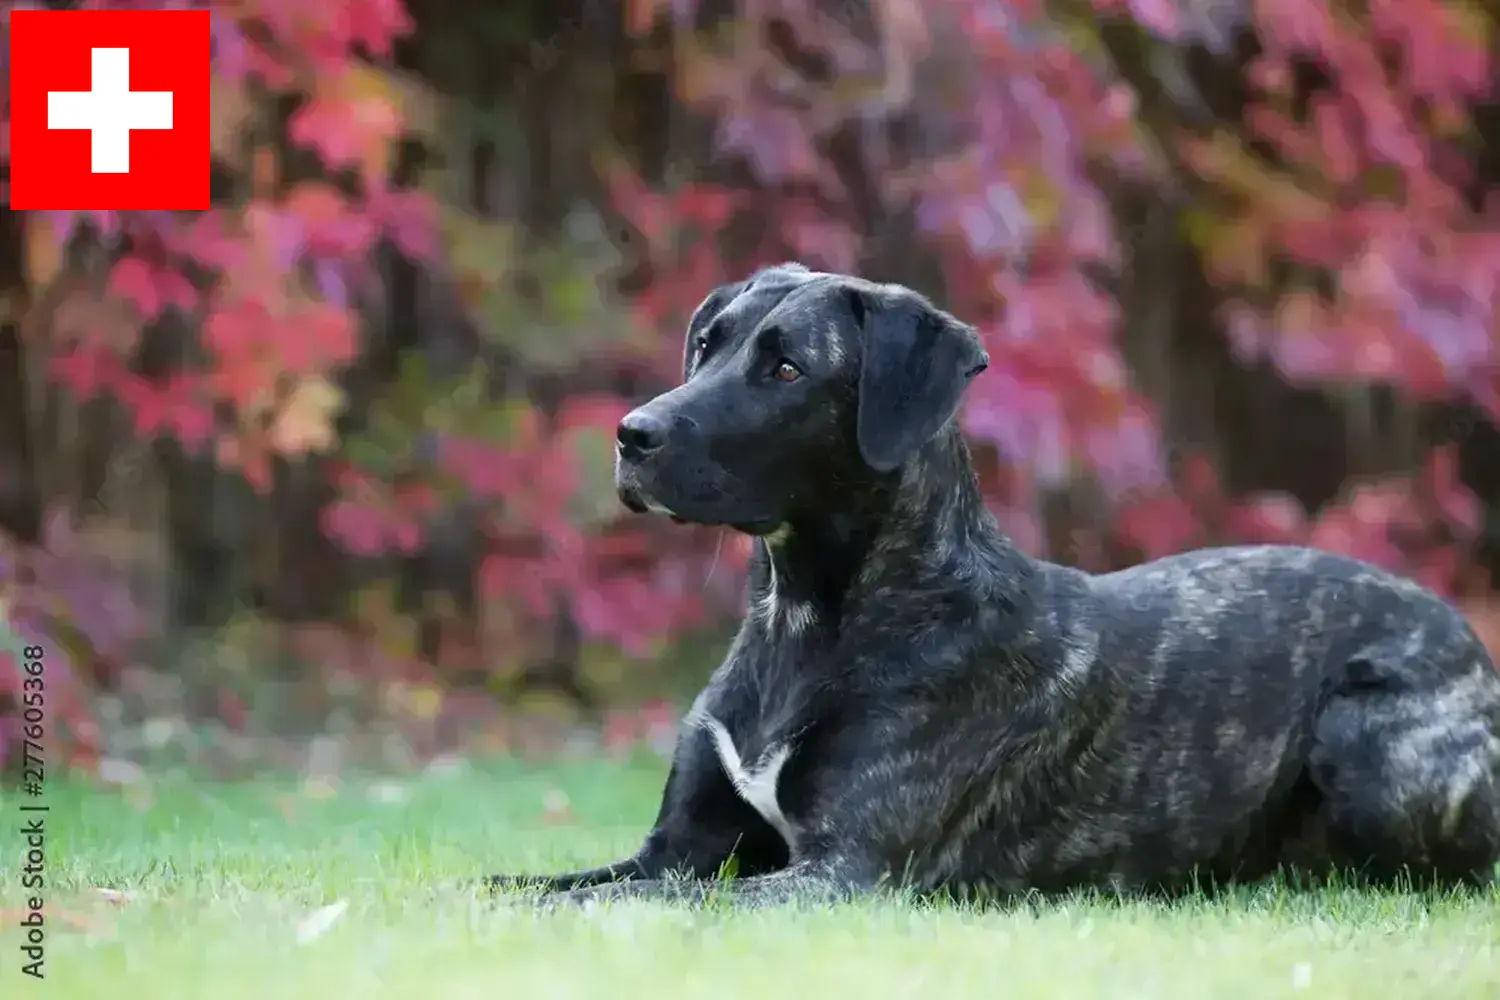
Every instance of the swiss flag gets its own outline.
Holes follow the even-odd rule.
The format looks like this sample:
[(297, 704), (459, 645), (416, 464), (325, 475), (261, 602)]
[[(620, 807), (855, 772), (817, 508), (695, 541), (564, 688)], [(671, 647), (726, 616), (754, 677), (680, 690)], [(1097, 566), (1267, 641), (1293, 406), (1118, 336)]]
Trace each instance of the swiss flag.
[(10, 12), (10, 97), (11, 103), (10, 208), (19, 210), (203, 210), (209, 207), (210, 139), (209, 107), (211, 30), (208, 10), (110, 10), (58, 11), (25, 9)]

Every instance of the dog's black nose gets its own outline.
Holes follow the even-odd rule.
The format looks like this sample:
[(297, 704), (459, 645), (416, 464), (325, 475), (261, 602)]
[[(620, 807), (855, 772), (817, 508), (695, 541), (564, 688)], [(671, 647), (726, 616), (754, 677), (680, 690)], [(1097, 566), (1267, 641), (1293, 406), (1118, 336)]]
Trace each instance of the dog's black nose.
[(659, 449), (665, 441), (666, 425), (658, 419), (646, 413), (636, 410), (628, 414), (621, 420), (617, 430), (617, 441), (621, 455), (628, 458), (641, 458)]

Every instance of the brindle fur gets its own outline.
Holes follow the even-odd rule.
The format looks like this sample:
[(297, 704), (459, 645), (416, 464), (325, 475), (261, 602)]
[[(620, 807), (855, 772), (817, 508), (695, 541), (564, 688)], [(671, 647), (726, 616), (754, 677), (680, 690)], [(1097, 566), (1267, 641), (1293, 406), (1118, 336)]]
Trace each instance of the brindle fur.
[[(622, 422), (616, 480), (624, 503), (694, 522), (729, 525), (755, 535), (747, 616), (726, 657), (696, 701), (681, 733), (655, 825), (634, 857), (601, 868), (547, 877), (495, 876), (494, 887), (538, 886), (552, 905), (626, 896), (703, 901), (732, 854), (738, 869), (727, 896), (740, 906), (848, 898), (885, 886), (998, 894), (1094, 887), (1137, 893), (1292, 872), (1356, 871), (1379, 881), (1406, 875), (1460, 883), (1492, 878), (1500, 851), (1500, 677), (1463, 617), (1427, 589), (1359, 561), (1306, 548), (1261, 546), (1196, 550), (1099, 577), (1023, 555), (1002, 535), (985, 507), (953, 414), (969, 379), (989, 362), (972, 330), (907, 289), (782, 265), (712, 292), (690, 322), (683, 385), (645, 404)], [(756, 785), (738, 792), (718, 738), (729, 741)], [(784, 356), (805, 374), (789, 384), (769, 375)]]

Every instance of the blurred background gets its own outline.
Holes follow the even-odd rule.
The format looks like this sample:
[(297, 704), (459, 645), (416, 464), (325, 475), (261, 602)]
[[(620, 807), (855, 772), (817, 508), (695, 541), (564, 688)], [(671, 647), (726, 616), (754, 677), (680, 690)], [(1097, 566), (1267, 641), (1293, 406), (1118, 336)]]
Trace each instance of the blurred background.
[(982, 330), (993, 360), (961, 413), (993, 512), (1025, 551), (1098, 571), (1217, 542), (1302, 542), (1372, 560), (1441, 591), (1500, 652), (1500, 609), (1495, 602), (1500, 400), (1500, 83), (1495, 0), (670, 0), (215, 0), (213, 210), (203, 214), (0, 214), (0, 752), (12, 774), (20, 766), (19, 651), (30, 642), (46, 648), (50, 758), (127, 788), (158, 766), (232, 777), (291, 767), (327, 784), (347, 768), (416, 769), (482, 755), (666, 751), (680, 707), (718, 662), (740, 611), (748, 546), (742, 537), (627, 514), (611, 490), (612, 429), (628, 407), (676, 383), (686, 318), (713, 285), (783, 259), (915, 286)]

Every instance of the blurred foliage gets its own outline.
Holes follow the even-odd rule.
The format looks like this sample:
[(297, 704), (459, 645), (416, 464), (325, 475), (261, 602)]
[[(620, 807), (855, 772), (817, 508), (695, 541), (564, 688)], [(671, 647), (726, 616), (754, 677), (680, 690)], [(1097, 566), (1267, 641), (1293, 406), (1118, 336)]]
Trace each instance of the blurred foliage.
[[(980, 328), (994, 360), (961, 414), (993, 510), (1023, 548), (1099, 571), (1204, 543), (1301, 541), (1376, 561), (1459, 600), (1491, 638), (1488, 513), (1500, 480), (1471, 470), (1496, 463), (1500, 139), (1493, 4), (1432, 0), (1342, 5), (1319, 0), (797, 1), (775, 4), (587, 0), (471, 7), (433, 0), (348, 0), (323, 7), (285, 0), (214, 3), (215, 209), (199, 215), (13, 212), (2, 233), (13, 249), (0, 315), (15, 358), (1, 444), (7, 502), (0, 597), (18, 635), (47, 645), (57, 744), (86, 764), (111, 740), (99, 725), (182, 717), (218, 727), (225, 745), (251, 730), (399, 732), (413, 752), (439, 753), (476, 727), (493, 740), (519, 740), (486, 706), (547, 687), (598, 712), (627, 699), (630, 677), (702, 676), (741, 597), (746, 540), (626, 515), (614, 501), (609, 474), (612, 428), (633, 401), (674, 383), (685, 318), (714, 284), (783, 258), (918, 285)], [(126, 505), (89, 501), (95, 471), (145, 444), (151, 456)], [(140, 562), (106, 539), (144, 539), (172, 601), (141, 601)], [(70, 428), (94, 427), (103, 453), (70, 444)], [(606, 733), (645, 733), (647, 723), (612, 714)], [(16, 692), (16, 674), (0, 666), (0, 700)], [(1278, 399), (1320, 418), (1291, 424)], [(194, 608), (226, 592), (228, 611)]]

